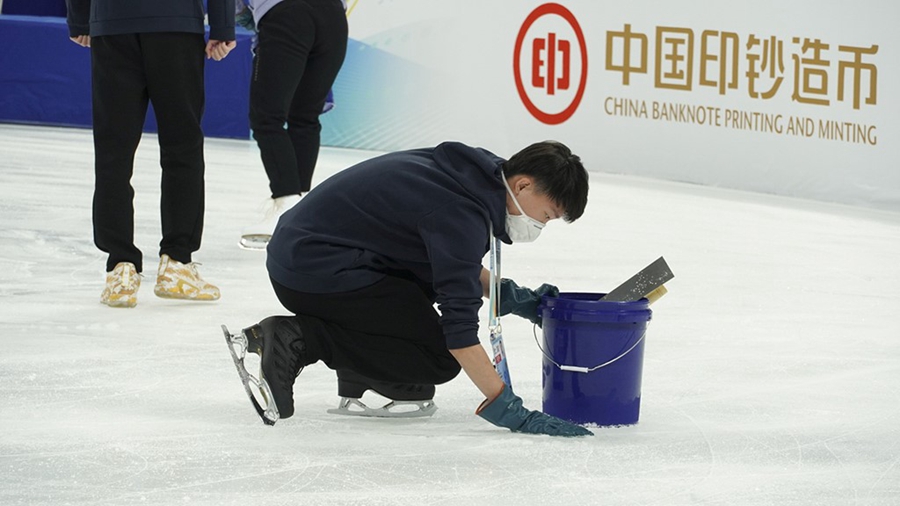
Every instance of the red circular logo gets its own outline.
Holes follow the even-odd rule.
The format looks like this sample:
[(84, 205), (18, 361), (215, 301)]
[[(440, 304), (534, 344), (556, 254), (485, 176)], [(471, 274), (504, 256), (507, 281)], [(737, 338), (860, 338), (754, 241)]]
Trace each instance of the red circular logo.
[[(563, 123), (573, 114), (579, 105), (586, 86), (588, 62), (586, 45), (581, 28), (574, 15), (561, 4), (548, 3), (540, 6), (530, 13), (523, 23), (516, 40), (513, 63), (516, 87), (520, 98), (528, 111), (541, 122), (552, 125)], [(522, 51), (526, 38), (530, 41), (530, 53)], [(531, 69), (524, 77), (529, 80), (527, 88), (523, 79), (522, 68)], [(573, 75), (577, 75), (577, 87), (573, 87)], [(577, 47), (572, 47), (572, 34), (577, 42)], [(581, 54), (579, 59), (573, 54), (574, 50)], [(580, 63), (580, 68), (572, 63)]]

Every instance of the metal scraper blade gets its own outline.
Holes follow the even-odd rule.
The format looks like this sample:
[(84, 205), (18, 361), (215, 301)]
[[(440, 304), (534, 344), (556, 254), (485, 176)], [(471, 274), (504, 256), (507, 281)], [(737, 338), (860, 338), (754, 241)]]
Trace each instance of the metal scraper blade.
[(626, 302), (639, 300), (674, 277), (674, 275), (663, 257), (659, 258), (613, 290), (601, 299), (605, 301)]

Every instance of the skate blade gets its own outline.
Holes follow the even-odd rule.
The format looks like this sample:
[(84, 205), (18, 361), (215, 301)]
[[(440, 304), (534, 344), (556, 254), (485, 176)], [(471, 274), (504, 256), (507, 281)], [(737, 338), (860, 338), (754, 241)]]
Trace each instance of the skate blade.
[[(254, 408), (258, 415), (266, 425), (274, 425), (280, 417), (277, 407), (274, 403), (270, 388), (265, 380), (258, 380), (248, 372), (244, 364), (247, 348), (247, 342), (243, 335), (237, 336), (230, 333), (225, 325), (221, 325), (231, 355), (245, 390)], [(235, 351), (235, 345), (240, 346), (240, 357)], [(254, 389), (265, 405), (265, 409), (258, 399)]]
[[(380, 418), (410, 418), (429, 417), (433, 415), (437, 409), (437, 407), (433, 400), (419, 401), (392, 401), (379, 408), (371, 408), (358, 399), (350, 398), (345, 397), (341, 399), (338, 408), (330, 409), (326, 411), (330, 414), (334, 414), (346, 416), (354, 416)], [(415, 409), (407, 410), (408, 407), (414, 407)]]
[(240, 240), (239, 245), (242, 249), (256, 251), (265, 251), (268, 244), (271, 238), (271, 235), (265, 234), (248, 234), (242, 236)]

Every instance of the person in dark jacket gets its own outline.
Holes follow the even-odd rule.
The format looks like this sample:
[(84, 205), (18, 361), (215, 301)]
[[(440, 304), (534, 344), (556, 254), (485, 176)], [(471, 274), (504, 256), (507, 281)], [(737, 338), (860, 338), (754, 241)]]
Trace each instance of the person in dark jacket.
[[(561, 218), (571, 223), (582, 215), (587, 201), (588, 175), (579, 158), (561, 143), (548, 141), (530, 145), (506, 161), (485, 150), (450, 141), (434, 147), (388, 154), (360, 163), (327, 179), (282, 216), (268, 246), (267, 268), (276, 294), (283, 306), (296, 316), (273, 316), (243, 330), (244, 343), (261, 357), (260, 377), (266, 383), (280, 419), (293, 415), (293, 380), (304, 366), (320, 361), (338, 372), (340, 390), (342, 378), (384, 394), (392, 385), (425, 386), (433, 393), (433, 385), (451, 381), (462, 368), (487, 399), (477, 413), (492, 423), (518, 431), (570, 436), (592, 434), (587, 430), (539, 412), (527, 410), (496, 373), (478, 338), (478, 311), (489, 291), (489, 272), (481, 266), (493, 236), (508, 244), (535, 240), (546, 223)], [(540, 294), (506, 280), (503, 290), (513, 295), (504, 306), (506, 311), (537, 321), (536, 309)], [(559, 292), (547, 284), (542, 293)]]
[(204, 5), (202, 0), (67, 0), (69, 34), (72, 41), (91, 49), (93, 130), (95, 158), (95, 190), (93, 200), (93, 220), (94, 240), (98, 248), (108, 254), (106, 284), (100, 301), (112, 307), (135, 307), (142, 269), (142, 252), (134, 245), (133, 189), (130, 182), (133, 173), (134, 155), (140, 140), (149, 101), (153, 104), (157, 122), (162, 176), (160, 261), (154, 293), (161, 297), (194, 300), (214, 300), (219, 298), (219, 289), (202, 279), (192, 261), (192, 253), (200, 248), (204, 210), (204, 163), (201, 121), (204, 105), (204, 56), (221, 61), (235, 46), (234, 19), (234, 0), (208, 0), (209, 40), (205, 41)]

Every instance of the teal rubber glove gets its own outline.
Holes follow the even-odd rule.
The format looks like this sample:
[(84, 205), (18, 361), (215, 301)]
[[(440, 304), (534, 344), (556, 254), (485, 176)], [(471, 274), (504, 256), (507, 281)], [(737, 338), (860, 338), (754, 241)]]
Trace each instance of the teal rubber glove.
[(521, 287), (512, 280), (503, 278), (500, 284), (500, 295), (499, 316), (503, 316), (511, 313), (527, 319), (541, 327), (542, 318), (538, 309), (542, 296), (558, 297), (559, 289), (551, 284), (543, 284), (536, 290), (532, 290), (526, 287)]
[(527, 410), (523, 405), (522, 399), (514, 394), (511, 388), (505, 386), (500, 394), (492, 401), (483, 403), (475, 413), (495, 426), (507, 428), (514, 432), (537, 434), (545, 434), (553, 436), (573, 437), (582, 436), (594, 436), (592, 432), (585, 428), (538, 411)]

